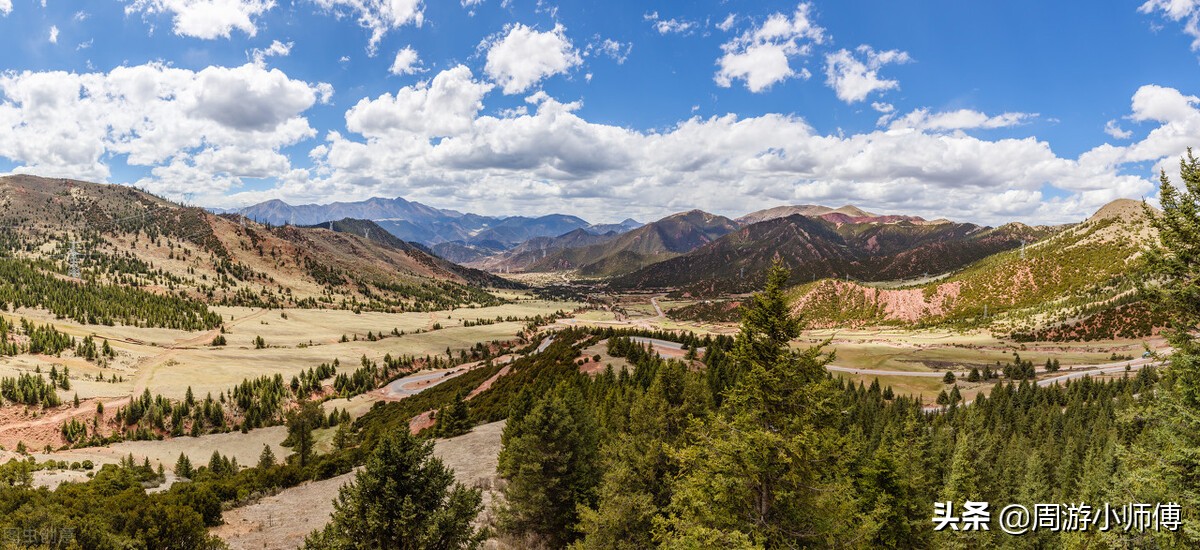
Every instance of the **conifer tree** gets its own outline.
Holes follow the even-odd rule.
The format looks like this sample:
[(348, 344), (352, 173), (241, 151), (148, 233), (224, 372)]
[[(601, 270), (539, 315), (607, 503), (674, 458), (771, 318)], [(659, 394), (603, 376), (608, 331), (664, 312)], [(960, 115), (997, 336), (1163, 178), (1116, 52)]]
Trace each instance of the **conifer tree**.
[(454, 482), (453, 472), (432, 456), (432, 442), (422, 442), (404, 430), (381, 439), (353, 481), (342, 487), (334, 503), (334, 515), (324, 530), (314, 532), (304, 541), (307, 549), (385, 549), (405, 550), (477, 548), (483, 539), (471, 524), (481, 508), (481, 492)]
[(469, 413), (467, 404), (462, 393), (458, 393), (451, 403), (438, 411), (436, 416), (437, 420), (436, 431), (437, 436), (441, 438), (454, 437), (469, 432), (471, 427), (468, 418)]
[(598, 479), (596, 457), (598, 442), (593, 418), (584, 406), (582, 395), (566, 381), (532, 405), (526, 413), (510, 416), (502, 437), (504, 445), (499, 456), (499, 474), (509, 481), (504, 490), (506, 502), (500, 512), (502, 530), (541, 541), (553, 548), (563, 547), (575, 538), (580, 506), (594, 505), (594, 492)]
[(260, 469), (266, 469), (274, 466), (276, 462), (276, 458), (269, 445), (264, 444), (263, 450), (260, 454), (259, 460), (256, 466)]
[(174, 472), (178, 477), (191, 479), (194, 474), (194, 470), (191, 461), (185, 454), (181, 453), (174, 468)]
[(662, 540), (668, 547), (684, 547), (705, 543), (741, 545), (748, 540), (768, 547), (830, 543), (836, 538), (857, 536), (850, 516), (838, 517), (855, 502), (852, 493), (834, 489), (836, 481), (825, 477), (815, 465), (834, 458), (854, 443), (824, 426), (833, 389), (823, 366), (831, 359), (819, 346), (798, 352), (788, 346), (800, 333), (801, 321), (789, 311), (783, 291), (790, 274), (778, 259), (768, 272), (766, 289), (749, 299), (732, 354), (736, 373), (733, 384), (716, 415), (696, 427), (693, 443), (680, 450), (681, 474), (671, 504), (671, 527)]

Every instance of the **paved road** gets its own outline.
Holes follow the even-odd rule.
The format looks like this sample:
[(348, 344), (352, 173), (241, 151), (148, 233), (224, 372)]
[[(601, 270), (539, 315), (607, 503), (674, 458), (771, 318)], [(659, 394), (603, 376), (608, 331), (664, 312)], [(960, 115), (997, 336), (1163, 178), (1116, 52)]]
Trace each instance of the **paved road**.
[[(683, 352), (683, 345), (679, 343), (653, 338), (643, 337), (630, 337), (630, 340), (636, 343), (643, 344), (647, 344), (655, 347), (659, 347)], [(696, 350), (698, 354), (702, 356), (705, 352), (705, 348), (701, 347)]]
[[(1144, 366), (1156, 362), (1150, 358), (1140, 358), (1133, 360), (1091, 365), (1079, 365), (1072, 367), (1068, 370), (1060, 370), (1057, 376), (1038, 381), (1038, 385), (1047, 386), (1057, 381), (1064, 381), (1089, 375), (1108, 374), (1124, 371), (1127, 364), (1133, 370), (1138, 370)], [(827, 365), (827, 369), (831, 371), (870, 376), (897, 376), (943, 378), (946, 371), (904, 371), (869, 369), (854, 368), (835, 365)], [(963, 379), (968, 375), (967, 371), (956, 371), (955, 375)], [(1045, 374), (1044, 369), (1036, 368), (1037, 372)]]
[[(390, 397), (397, 397), (414, 395), (428, 388), (450, 379), (462, 373), (453, 370), (449, 371), (444, 370), (433, 372), (419, 373), (411, 375), (395, 380), (384, 387), (383, 392)], [(409, 384), (423, 382), (426, 381), (435, 381), (435, 382), (412, 389), (403, 387)], [(460, 369), (464, 372), (469, 369)]]

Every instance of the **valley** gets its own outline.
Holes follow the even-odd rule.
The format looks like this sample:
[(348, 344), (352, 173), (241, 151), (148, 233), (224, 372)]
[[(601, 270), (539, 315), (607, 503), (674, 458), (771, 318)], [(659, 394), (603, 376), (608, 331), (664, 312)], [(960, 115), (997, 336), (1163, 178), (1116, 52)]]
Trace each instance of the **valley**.
[[(106, 466), (135, 471), (149, 494), (176, 494), (175, 484), (223, 483), (277, 467), (288, 480), (229, 494), (223, 520), (206, 531), (236, 548), (293, 548), (329, 520), (337, 492), (363, 464), (362, 452), (398, 431), (434, 441), (433, 450), (465, 485), (484, 492), (478, 524), (495, 526), (506, 480), (497, 472), (504, 421), (526, 401), (578, 378), (600, 385), (650, 385), (649, 373), (676, 368), (702, 374), (717, 385), (748, 308), (774, 264), (790, 273), (779, 292), (799, 324), (789, 347), (797, 353), (821, 345), (830, 384), (934, 415), (1030, 384), (1053, 392), (1077, 383), (1132, 383), (1152, 375), (1171, 348), (1135, 295), (1143, 243), (1152, 238), (1139, 203), (1115, 202), (1080, 224), (1035, 228), (1015, 223), (996, 228), (839, 208), (796, 206), (768, 210), (733, 219), (693, 210), (641, 225), (595, 226), (577, 218), (491, 220), (422, 243), (404, 240), (457, 215), (460, 224), (482, 218), (385, 202), (292, 209), (283, 204), (217, 215), (128, 190), (80, 182), (21, 177), (0, 179), (6, 198), (3, 261), (13, 275), (0, 283), (0, 378), (13, 386), (0, 409), (0, 464), (30, 470), (30, 483), (49, 488), (88, 481)], [(306, 414), (312, 444), (302, 451), (293, 429)], [(34, 211), (55, 213), (54, 224), (33, 223)], [(395, 230), (399, 215), (412, 216), (407, 230)], [(488, 544), (511, 548), (516, 543), (500, 536)], [(292, 508), (305, 511), (293, 521), (283, 519)]]

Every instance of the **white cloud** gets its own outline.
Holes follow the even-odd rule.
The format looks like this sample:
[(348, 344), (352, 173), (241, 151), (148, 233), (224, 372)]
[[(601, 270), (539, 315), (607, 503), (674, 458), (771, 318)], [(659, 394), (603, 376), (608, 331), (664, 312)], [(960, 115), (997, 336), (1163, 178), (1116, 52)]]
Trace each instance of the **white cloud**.
[(790, 59), (796, 55), (809, 55), (812, 45), (824, 42), (824, 30), (813, 23), (811, 16), (812, 7), (810, 3), (800, 3), (791, 17), (780, 13), (774, 13), (761, 24), (722, 45), (723, 55), (717, 62), (719, 68), (713, 80), (721, 87), (730, 87), (734, 80), (742, 80), (751, 92), (760, 92), (779, 82), (794, 77), (807, 78), (811, 75), (807, 69), (796, 71), (790, 66)]
[(421, 65), (418, 52), (410, 46), (407, 46), (398, 51), (392, 64), (388, 72), (394, 75), (409, 75), (427, 71)]
[(1132, 121), (1149, 121), (1168, 122), (1185, 118), (1195, 110), (1195, 106), (1200, 100), (1195, 96), (1185, 96), (1176, 89), (1153, 85), (1146, 85), (1138, 89), (1132, 100)]
[(80, 51), (91, 48), (94, 42), (94, 39), (89, 39), (88, 41), (77, 44), (76, 51)]
[(727, 31), (732, 28), (737, 18), (736, 14), (731, 13), (721, 22), (716, 25), (717, 28), (723, 31)]
[(91, 16), (86, 12), (81, 10), (76, 12), (73, 16), (73, 20), (77, 22), (83, 22)]
[(1126, 147), (1113, 149), (1116, 159), (1112, 162), (1161, 162), (1165, 159), (1174, 160), (1181, 156), (1187, 147), (1200, 143), (1200, 112), (1197, 108), (1200, 103), (1200, 98), (1182, 93), (1175, 89), (1154, 85), (1147, 85), (1137, 89), (1131, 102), (1131, 114), (1128, 118), (1135, 122), (1154, 122), (1160, 124), (1142, 140)]
[(374, 56), (383, 37), (388, 32), (409, 24), (419, 27), (424, 23), (423, 0), (312, 0), (321, 8), (336, 14), (339, 18), (347, 14), (355, 15), (360, 26), (371, 31), (367, 51), (370, 56)]
[(643, 15), (643, 20), (652, 22), (653, 26), (659, 34), (663, 35), (670, 34), (690, 34), (695, 31), (698, 26), (695, 22), (681, 19), (661, 19), (657, 11)]
[(13, 6), (11, 0), (0, 0), (0, 15), (6, 16), (12, 12)]
[(199, 71), (174, 68), (158, 62), (144, 65), (119, 67), (108, 73), (25, 72), (0, 74), (0, 155), (19, 165), (15, 171), (51, 176), (106, 180), (111, 172), (105, 158), (120, 155), (128, 165), (151, 167), (154, 174), (181, 174), (190, 169), (188, 180), (168, 181), (161, 175), (138, 182), (151, 190), (169, 192), (182, 184), (217, 195), (244, 177), (270, 177), (289, 170), (289, 161), (279, 150), (315, 136), (316, 132), (301, 114), (331, 91), (328, 85), (315, 85), (291, 79), (282, 72), (251, 64), (233, 68), (209, 67)]
[(55, 44), (58, 42), (59, 30), (55, 24), (50, 27), (48, 38), (50, 43)]
[(381, 138), (403, 135), (405, 140), (412, 136), (439, 137), (458, 135), (470, 129), (477, 114), (483, 107), (482, 99), (494, 86), (490, 84), (476, 81), (468, 67), (461, 65), (438, 73), (432, 80), (401, 88), (395, 95), (385, 94), (373, 100), (363, 99), (346, 113), (347, 129), (370, 138)]
[(969, 109), (933, 113), (926, 109), (918, 109), (891, 122), (890, 130), (909, 129), (935, 131), (944, 131), (978, 129), (992, 129), (1016, 126), (1024, 123), (1038, 116), (1036, 113), (1009, 112), (993, 116)]
[(173, 15), (174, 32), (178, 35), (204, 39), (229, 38), (234, 28), (252, 37), (257, 34), (257, 25), (254, 19), (276, 6), (274, 0), (135, 0), (125, 7), (126, 14), (141, 13), (145, 16), (169, 13)]
[(266, 58), (275, 56), (284, 57), (289, 56), (294, 43), (292, 42), (284, 43), (278, 40), (274, 40), (271, 45), (263, 49), (256, 48), (251, 51), (249, 57), (254, 64), (259, 65), (265, 65)]
[[(956, 130), (1016, 125), (1035, 115), (1017, 113), (989, 116), (972, 112), (929, 113), (922, 110), (904, 117), (908, 124), (850, 136), (820, 134), (799, 117), (772, 114), (742, 119), (734, 115), (687, 119), (668, 129), (642, 131), (588, 121), (579, 114), (580, 102), (562, 102), (539, 90), (525, 99), (530, 108), (506, 109), (495, 116), (486, 115), (483, 102), (490, 86), (475, 79), (464, 66), (440, 72), (433, 80), (357, 104), (347, 114), (347, 134), (333, 132), (311, 155), (316, 167), (308, 181), (295, 180), (268, 193), (238, 194), (227, 200), (240, 204), (277, 195), (297, 201), (323, 200), (328, 193), (342, 197), (399, 196), (463, 210), (492, 213), (551, 213), (569, 204), (572, 212), (597, 221), (627, 216), (649, 219), (697, 207), (731, 216), (785, 203), (857, 204), (885, 211), (999, 224), (1017, 219), (1033, 223), (1080, 221), (1113, 198), (1143, 196), (1154, 189), (1149, 178), (1121, 173), (1126, 163), (1178, 155), (1184, 142), (1200, 142), (1200, 113), (1193, 98), (1150, 88), (1139, 91), (1134, 116), (1172, 116), (1158, 142), (1146, 140), (1147, 151), (1103, 145), (1074, 159), (1057, 156), (1046, 142), (1033, 138), (986, 140)], [(1062, 193), (1043, 194), (1048, 184)], [(616, 215), (611, 204), (626, 205)]]
[(1157, 12), (1168, 19), (1175, 22), (1184, 21), (1184, 32), (1193, 38), (1191, 50), (1200, 50), (1200, 0), (1148, 0), (1140, 6), (1138, 11), (1145, 14), (1149, 14)]
[(595, 54), (604, 55), (610, 57), (616, 61), (618, 65), (623, 64), (628, 58), (632, 50), (633, 44), (629, 42), (624, 43), (610, 39), (605, 39), (601, 41), (589, 43), (582, 54), (586, 57)]
[(867, 96), (874, 92), (899, 88), (899, 81), (882, 79), (878, 75), (879, 69), (888, 64), (895, 63), (900, 64), (909, 62), (910, 58), (906, 52), (895, 50), (878, 52), (866, 45), (861, 45), (856, 50), (861, 59), (851, 52), (845, 49), (826, 55), (826, 84), (834, 90), (838, 98), (847, 103), (853, 103), (865, 100)]
[(1108, 120), (1104, 129), (1105, 133), (1116, 139), (1128, 139), (1132, 136), (1132, 132), (1121, 128), (1119, 124), (1116, 120)]
[(485, 73), (502, 87), (504, 94), (523, 93), (545, 78), (557, 74), (565, 74), (572, 68), (582, 63), (581, 57), (565, 34), (565, 28), (559, 23), (550, 31), (541, 32), (519, 23), (507, 27), (503, 37), (490, 39), (481, 46), (487, 46)]

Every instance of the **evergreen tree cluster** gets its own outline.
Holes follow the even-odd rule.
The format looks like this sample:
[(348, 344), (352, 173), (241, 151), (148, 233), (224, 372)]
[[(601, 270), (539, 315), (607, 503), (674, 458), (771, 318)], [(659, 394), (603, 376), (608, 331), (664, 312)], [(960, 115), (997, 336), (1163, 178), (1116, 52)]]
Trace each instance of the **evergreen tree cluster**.
[(112, 325), (119, 323), (131, 326), (169, 328), (183, 330), (206, 330), (221, 325), (221, 317), (201, 303), (175, 294), (156, 294), (135, 288), (111, 284), (90, 283), (80, 284), (61, 279), (46, 272), (48, 265), (36, 265), (28, 261), (0, 257), (0, 309), (13, 310), (20, 308), (45, 308), (61, 318), (68, 318), (84, 324)]
[[(632, 358), (633, 372), (564, 376), (551, 388), (523, 390), (513, 399), (503, 439), (500, 472), (508, 481), (499, 524), (503, 536), (516, 545), (585, 548), (773, 548), (846, 546), (900, 548), (1004, 546), (1016, 540), (1000, 531), (976, 533), (935, 533), (930, 524), (932, 502), (978, 500), (1006, 504), (1129, 501), (1120, 481), (1127, 475), (1120, 451), (1142, 436), (1143, 427), (1123, 413), (1148, 403), (1160, 381), (1154, 368), (1144, 368), (1135, 375), (1103, 382), (1085, 378), (1043, 388), (1015, 376), (964, 408), (954, 386), (942, 411), (927, 412), (918, 399), (898, 395), (874, 381), (869, 387), (832, 378), (822, 367), (830, 358), (820, 346), (798, 352), (787, 346), (800, 327), (786, 311), (779, 285), (771, 285), (746, 307), (742, 331), (733, 341), (713, 339), (704, 371), (689, 370), (683, 362), (665, 360), (639, 346), (610, 341), (614, 349)], [(1039, 547), (1112, 545), (1116, 534), (1041, 532), (1022, 540)], [(1186, 541), (1177, 533), (1163, 533), (1163, 540)], [(1011, 365), (1032, 366), (1016, 357)], [(771, 281), (787, 280), (775, 272)]]
[(61, 401), (57, 394), (55, 381), (48, 381), (39, 374), (21, 373), (16, 378), (6, 377), (0, 378), (0, 394), (7, 402), (35, 406), (40, 405), (47, 408), (60, 406)]

